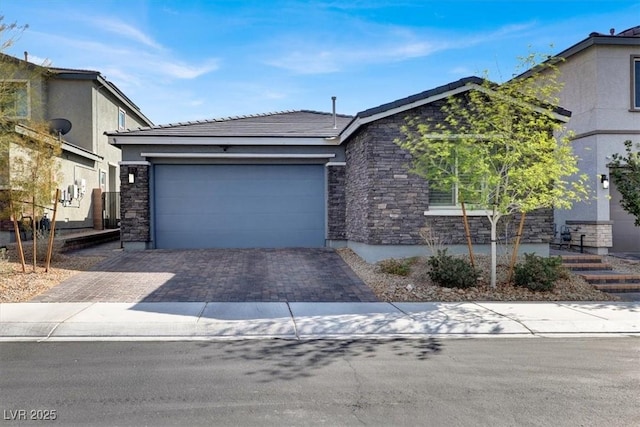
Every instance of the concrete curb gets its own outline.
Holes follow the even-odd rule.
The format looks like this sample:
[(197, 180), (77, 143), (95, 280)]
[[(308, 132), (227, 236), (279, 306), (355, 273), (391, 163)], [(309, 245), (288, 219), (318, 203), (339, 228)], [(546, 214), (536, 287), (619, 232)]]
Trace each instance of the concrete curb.
[(164, 341), (278, 338), (299, 340), (325, 338), (440, 337), (555, 337), (578, 336), (640, 336), (640, 302), (604, 302), (600, 303), (552, 302), (518, 303), (514, 302), (402, 303), (310, 303), (280, 302), (252, 303), (188, 302), (181, 303), (0, 303), (0, 341)]

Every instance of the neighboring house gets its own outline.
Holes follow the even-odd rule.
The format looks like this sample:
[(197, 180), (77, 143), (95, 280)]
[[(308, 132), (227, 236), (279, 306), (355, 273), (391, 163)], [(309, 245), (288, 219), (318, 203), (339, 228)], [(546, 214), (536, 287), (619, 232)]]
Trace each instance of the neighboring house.
[(614, 153), (624, 153), (624, 140), (640, 143), (640, 25), (617, 34), (612, 30), (610, 35), (592, 33), (585, 39), (558, 54), (564, 60), (558, 63), (564, 84), (559, 103), (573, 113), (568, 126), (575, 134), (573, 144), (574, 150), (580, 158), (579, 167), (582, 172), (588, 175), (595, 200), (577, 204), (570, 210), (556, 210), (555, 221), (559, 226), (568, 226), (572, 231), (572, 244), (580, 245), (580, 239), (588, 251), (603, 254), (613, 252), (640, 251), (640, 228), (634, 225), (634, 218), (620, 208), (620, 194), (610, 180), (608, 166)]
[[(12, 87), (15, 95), (14, 116), (11, 123), (17, 137), (30, 138), (45, 138), (51, 136), (34, 133), (29, 126), (30, 122), (44, 122), (62, 118), (71, 122), (71, 130), (62, 136), (62, 153), (60, 157), (60, 170), (62, 177), (59, 185), (67, 201), (58, 205), (56, 228), (62, 233), (91, 228), (101, 229), (104, 225), (103, 212), (111, 223), (106, 225), (117, 227), (115, 220), (119, 215), (118, 199), (117, 194), (107, 198), (108, 206), (102, 206), (102, 193), (117, 193), (120, 188), (118, 164), (121, 159), (120, 149), (109, 144), (104, 132), (131, 127), (154, 125), (129, 98), (97, 71), (69, 69), (36, 65), (14, 57), (2, 55), (0, 59), (3, 63), (3, 74), (8, 70), (14, 70), (0, 76), (0, 80), (6, 86)], [(0, 244), (14, 240), (12, 225), (8, 220), (0, 223)], [(52, 122), (52, 129), (60, 125)], [(76, 193), (73, 199), (68, 194)], [(1, 153), (4, 157), (10, 154)]]
[[(422, 254), (428, 249), (420, 231), (427, 223), (439, 236), (440, 242), (455, 251), (467, 250), (461, 210), (457, 204), (455, 191), (430, 193), (428, 183), (409, 171), (410, 156), (394, 142), (407, 116), (441, 117), (440, 110), (447, 97), (478, 89), (483, 80), (471, 77), (358, 113), (355, 117), (308, 111), (292, 111), (144, 128), (108, 133), (110, 143), (122, 149), (121, 176), (122, 241), (125, 249), (267, 247), (350, 247), (368, 261)], [(547, 255), (553, 230), (552, 210), (543, 210), (528, 215), (522, 240), (524, 251)], [(490, 244), (490, 226), (485, 213), (471, 211), (469, 220), (475, 245), (481, 250)], [(517, 221), (502, 220), (501, 237), (513, 237)]]

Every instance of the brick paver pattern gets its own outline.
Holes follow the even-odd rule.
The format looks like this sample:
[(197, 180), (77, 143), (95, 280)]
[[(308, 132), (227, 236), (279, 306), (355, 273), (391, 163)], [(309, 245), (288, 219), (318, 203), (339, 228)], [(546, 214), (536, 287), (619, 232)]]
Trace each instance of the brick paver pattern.
[(36, 302), (263, 302), (371, 302), (378, 301), (373, 293), (350, 268), (334, 250), (326, 248), (315, 249), (293, 248), (289, 249), (217, 249), (195, 250), (154, 250), (135, 252), (120, 252), (95, 266), (91, 271), (81, 272), (32, 300)]

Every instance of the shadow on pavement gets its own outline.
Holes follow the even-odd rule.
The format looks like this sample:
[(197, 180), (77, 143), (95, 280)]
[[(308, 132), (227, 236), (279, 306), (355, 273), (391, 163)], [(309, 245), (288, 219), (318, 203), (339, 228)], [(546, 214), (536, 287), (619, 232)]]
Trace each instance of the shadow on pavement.
[[(248, 361), (259, 362), (260, 368), (247, 372), (247, 375), (256, 376), (259, 382), (268, 382), (276, 380), (294, 380), (298, 378), (309, 377), (326, 366), (343, 361), (349, 362), (352, 358), (374, 358), (384, 354), (409, 358), (413, 360), (425, 361), (442, 351), (442, 345), (440, 341), (434, 338), (409, 339), (403, 338), (391, 338), (389, 339), (340, 339), (336, 340), (318, 339), (298, 341), (294, 340), (276, 339), (267, 342), (261, 341), (259, 346), (255, 340), (230, 341), (224, 345), (224, 360), (236, 360), (240, 359)], [(207, 347), (212, 343), (199, 343), (199, 347)], [(204, 356), (205, 360), (221, 356)]]

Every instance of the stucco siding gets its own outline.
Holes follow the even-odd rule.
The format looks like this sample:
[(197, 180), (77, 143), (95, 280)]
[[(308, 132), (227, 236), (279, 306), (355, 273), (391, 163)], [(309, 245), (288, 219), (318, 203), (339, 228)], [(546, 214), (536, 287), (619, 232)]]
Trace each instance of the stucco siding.
[(38, 122), (48, 119), (47, 114), (47, 83), (42, 73), (29, 68), (13, 66), (8, 62), (3, 62), (4, 67), (3, 72), (7, 74), (2, 76), (2, 80), (14, 80), (27, 82), (29, 90), (29, 119)]
[(93, 116), (92, 89), (92, 82), (87, 80), (75, 80), (49, 79), (49, 118), (64, 118), (71, 121), (72, 126), (71, 131), (64, 136), (65, 140), (75, 145), (95, 153), (93, 124), (94, 124)]
[[(610, 189), (604, 189), (600, 181), (601, 175), (610, 175), (608, 167), (614, 153), (624, 153), (624, 140), (640, 141), (640, 112), (631, 110), (631, 56), (640, 54), (640, 47), (636, 45), (616, 45), (613, 38), (611, 44), (596, 44), (568, 57), (566, 61), (559, 64), (564, 84), (559, 103), (573, 113), (567, 127), (577, 136), (572, 143), (577, 156), (580, 173), (586, 175), (591, 193), (589, 199), (575, 204), (571, 210), (555, 210), (554, 221), (560, 226), (568, 222), (579, 223), (609, 223), (611, 208)], [(610, 246), (610, 237), (600, 239), (595, 246), (604, 248)]]

